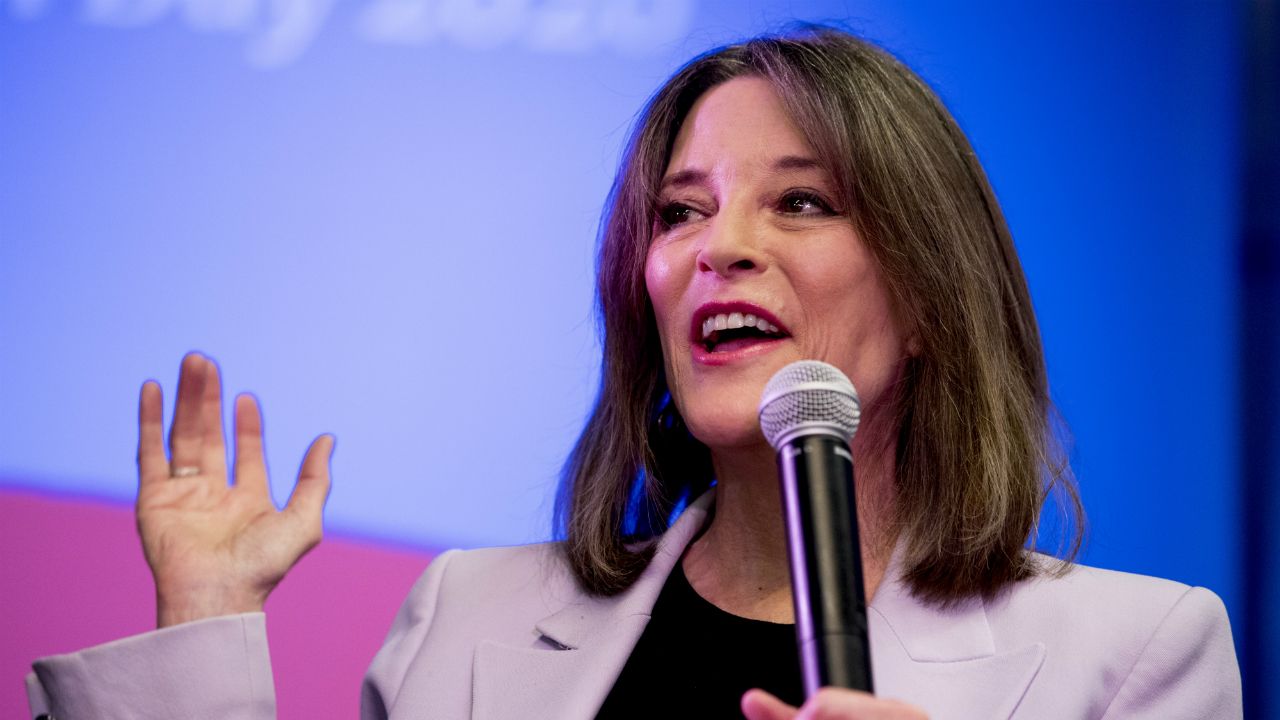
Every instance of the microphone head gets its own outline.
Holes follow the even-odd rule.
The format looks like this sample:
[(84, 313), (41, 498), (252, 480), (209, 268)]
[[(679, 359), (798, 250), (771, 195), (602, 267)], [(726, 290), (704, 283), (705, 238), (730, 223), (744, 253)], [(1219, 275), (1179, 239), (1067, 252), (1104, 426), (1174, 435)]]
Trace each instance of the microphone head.
[(825, 434), (837, 436), (846, 441), (851, 441), (860, 421), (860, 399), (850, 380), (836, 367), (820, 361), (804, 360), (789, 364), (778, 371), (768, 382), (762, 394), (759, 412), (760, 423), (764, 436), (776, 451), (796, 436), (812, 434)]

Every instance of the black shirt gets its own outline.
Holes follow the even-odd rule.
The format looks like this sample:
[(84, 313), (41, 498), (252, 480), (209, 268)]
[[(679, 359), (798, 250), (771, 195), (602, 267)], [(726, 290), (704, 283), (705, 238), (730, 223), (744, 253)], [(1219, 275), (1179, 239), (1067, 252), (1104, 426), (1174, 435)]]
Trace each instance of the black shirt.
[(656, 601), (650, 620), (598, 714), (597, 720), (624, 718), (742, 718), (740, 703), (742, 695), (751, 688), (763, 689), (798, 707), (804, 699), (793, 625), (746, 619), (727, 613), (699, 596), (689, 583), (678, 561)]

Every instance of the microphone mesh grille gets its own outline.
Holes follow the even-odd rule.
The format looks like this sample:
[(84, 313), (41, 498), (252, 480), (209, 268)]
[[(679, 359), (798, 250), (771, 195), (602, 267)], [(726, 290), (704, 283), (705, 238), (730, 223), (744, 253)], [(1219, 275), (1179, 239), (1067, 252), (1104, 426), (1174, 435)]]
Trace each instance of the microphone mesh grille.
[(791, 363), (778, 371), (767, 384), (762, 394), (759, 417), (763, 434), (775, 449), (790, 436), (807, 429), (822, 432), (836, 432), (846, 439), (851, 439), (856, 431), (860, 417), (860, 400), (850, 380), (836, 367), (820, 361), (805, 360)]

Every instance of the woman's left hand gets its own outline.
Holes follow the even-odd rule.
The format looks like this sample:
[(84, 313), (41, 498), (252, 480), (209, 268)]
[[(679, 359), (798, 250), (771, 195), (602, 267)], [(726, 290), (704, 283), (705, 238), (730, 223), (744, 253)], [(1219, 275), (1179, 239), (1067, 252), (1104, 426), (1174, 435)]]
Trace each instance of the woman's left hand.
[(743, 695), (741, 708), (747, 720), (928, 720), (928, 716), (922, 709), (897, 700), (881, 699), (865, 692), (828, 687), (821, 689), (800, 708), (790, 706), (763, 690), (754, 689)]

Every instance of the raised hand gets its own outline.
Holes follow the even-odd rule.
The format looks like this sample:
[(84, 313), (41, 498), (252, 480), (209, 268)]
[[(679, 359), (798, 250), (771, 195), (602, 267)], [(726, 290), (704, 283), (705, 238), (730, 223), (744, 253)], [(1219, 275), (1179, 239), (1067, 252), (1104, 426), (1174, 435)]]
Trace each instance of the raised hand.
[(322, 538), (322, 509), (329, 490), (329, 464), (335, 442), (331, 435), (320, 435), (307, 450), (291, 497), (283, 510), (277, 510), (271, 500), (263, 451), (261, 413), (252, 395), (237, 396), (234, 409), (235, 454), (233, 483), (228, 483), (220, 381), (215, 363), (193, 352), (182, 361), (168, 457), (164, 447), (161, 388), (150, 380), (142, 386), (139, 408), (139, 486), (136, 515), (145, 556), (155, 578), (158, 627), (221, 615), (262, 610), (267, 596), (290, 568)]

